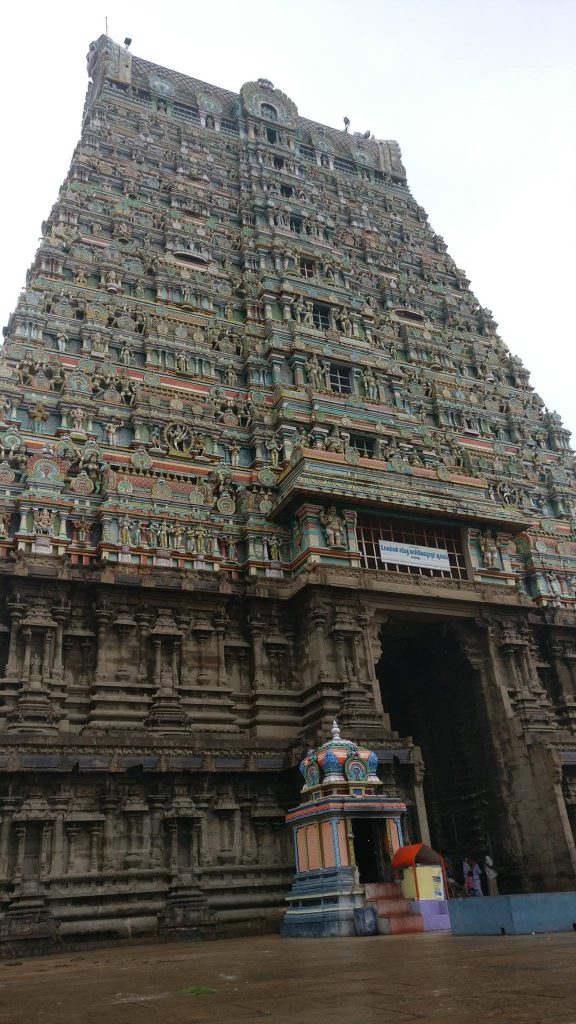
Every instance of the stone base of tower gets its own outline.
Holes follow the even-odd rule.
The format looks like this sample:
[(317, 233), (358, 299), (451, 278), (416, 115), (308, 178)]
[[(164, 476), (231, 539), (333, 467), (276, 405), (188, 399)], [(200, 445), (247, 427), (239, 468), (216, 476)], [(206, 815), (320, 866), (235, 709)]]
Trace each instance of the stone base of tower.
[[(284, 817), (299, 797), (298, 764), (305, 752), (325, 738), (336, 715), (345, 733), (377, 753), (384, 794), (407, 805), (404, 842), (421, 840), (449, 853), (493, 851), (501, 893), (574, 889), (576, 812), (576, 742), (569, 713), (576, 646), (572, 619), (563, 611), (526, 613), (522, 597), (483, 595), (482, 615), (476, 585), (443, 581), (443, 588), (405, 580), (377, 578), (369, 590), (363, 571), (323, 569), (286, 591), (282, 582), (261, 580), (237, 593), (164, 588), (152, 573), (135, 592), (118, 580), (112, 597), (96, 571), (76, 581), (36, 575), (34, 559), (21, 558), (17, 582), (4, 576), (7, 611), (0, 699), (0, 953), (154, 938), (242, 934), (279, 928), (294, 877), (294, 851)], [(42, 659), (43, 695), (51, 712), (32, 729), (18, 719), (18, 707), (27, 691), (26, 655)], [(301, 902), (308, 893), (297, 887), (283, 929), (315, 930), (317, 914)], [(350, 929), (357, 903), (354, 886), (345, 886), (330, 928)], [(69, 606), (61, 637), (47, 615)], [(162, 674), (173, 688), (170, 700), (159, 702)], [(23, 636), (18, 621), (31, 621), (31, 637)], [(106, 681), (106, 715), (101, 714), (102, 679)]]

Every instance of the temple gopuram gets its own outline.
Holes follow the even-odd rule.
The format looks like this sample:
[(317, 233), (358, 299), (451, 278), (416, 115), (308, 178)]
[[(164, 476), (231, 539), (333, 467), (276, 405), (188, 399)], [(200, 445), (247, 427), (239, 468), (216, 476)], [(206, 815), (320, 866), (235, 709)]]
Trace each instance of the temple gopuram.
[(402, 839), (459, 855), (491, 853), (502, 892), (574, 889), (576, 857), (576, 484), (568, 431), (531, 388), (527, 370), (499, 338), (496, 325), (409, 190), (398, 143), (325, 126), (300, 116), (294, 102), (266, 79), (248, 82), (236, 94), (153, 64), (103, 36), (89, 46), (87, 95), (79, 142), (8, 326), (0, 356), (0, 951), (175, 933), (230, 934), (277, 927), (294, 875), (294, 853), (285, 813), (299, 802), (299, 764), (307, 750), (324, 741), (333, 720), (376, 756), (385, 799), (406, 807)]

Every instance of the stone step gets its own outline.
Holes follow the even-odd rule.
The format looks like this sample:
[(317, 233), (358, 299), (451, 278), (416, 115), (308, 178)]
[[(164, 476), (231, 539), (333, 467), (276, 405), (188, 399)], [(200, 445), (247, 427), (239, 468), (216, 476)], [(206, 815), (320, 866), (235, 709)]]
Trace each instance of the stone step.
[(374, 902), (380, 899), (385, 898), (401, 897), (401, 892), (400, 883), (367, 883), (365, 886), (365, 896), (367, 902)]
[(393, 916), (404, 916), (411, 913), (410, 902), (400, 897), (395, 898), (381, 899), (375, 900), (377, 915), (382, 917)]
[(388, 917), (390, 928), (389, 934), (419, 933), (424, 931), (424, 922), (420, 914), (407, 914), (405, 915)]

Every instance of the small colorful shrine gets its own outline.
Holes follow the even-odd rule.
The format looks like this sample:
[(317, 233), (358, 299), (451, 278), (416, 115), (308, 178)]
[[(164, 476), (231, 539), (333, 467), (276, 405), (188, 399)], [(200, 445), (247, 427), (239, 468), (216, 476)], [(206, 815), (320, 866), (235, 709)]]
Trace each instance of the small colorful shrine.
[(301, 804), (287, 814), (286, 821), (293, 829), (296, 864), (296, 876), (287, 900), (289, 905), (283, 921), (282, 934), (289, 937), (350, 936), (365, 933), (361, 922), (368, 906), (370, 885), (392, 883), (391, 860), (403, 843), (402, 816), (406, 814), (406, 803), (388, 798), (379, 791), (383, 785), (377, 775), (378, 759), (374, 752), (341, 737), (338, 725), (334, 720), (331, 739), (316, 750), (309, 751), (299, 767), (304, 779)]

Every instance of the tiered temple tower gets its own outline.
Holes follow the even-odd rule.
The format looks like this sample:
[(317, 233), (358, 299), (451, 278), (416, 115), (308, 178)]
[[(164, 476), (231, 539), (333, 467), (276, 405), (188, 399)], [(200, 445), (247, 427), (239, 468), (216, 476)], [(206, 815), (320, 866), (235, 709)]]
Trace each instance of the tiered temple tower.
[(0, 727), (2, 734), (0, 813), (1, 936), (118, 937), (174, 927), (210, 922), (217, 928), (277, 917), (294, 867), (283, 815), (295, 802), (301, 753), (325, 734), (336, 714), (347, 732), (377, 751), (386, 794), (408, 802), (410, 836), (454, 852), (491, 850), (504, 888), (574, 886), (576, 807), (576, 596), (575, 475), (568, 433), (532, 390), (526, 370), (501, 342), (491, 312), (480, 305), (408, 188), (398, 144), (336, 130), (300, 117), (294, 102), (264, 79), (245, 84), (237, 95), (155, 65), (100, 37), (88, 54), (89, 87), (79, 143), (6, 333), (1, 357), (0, 490)]

